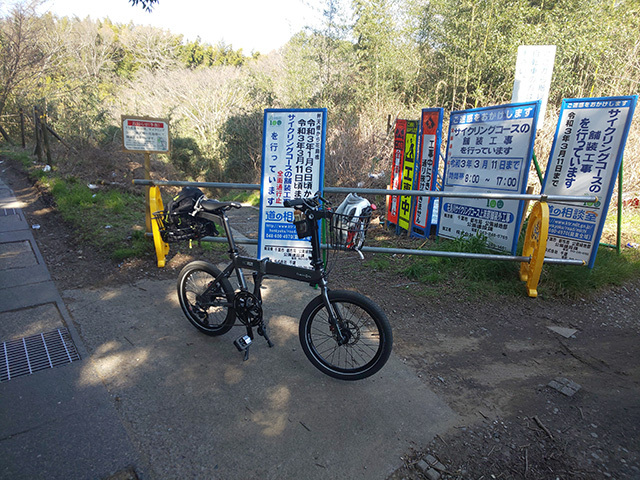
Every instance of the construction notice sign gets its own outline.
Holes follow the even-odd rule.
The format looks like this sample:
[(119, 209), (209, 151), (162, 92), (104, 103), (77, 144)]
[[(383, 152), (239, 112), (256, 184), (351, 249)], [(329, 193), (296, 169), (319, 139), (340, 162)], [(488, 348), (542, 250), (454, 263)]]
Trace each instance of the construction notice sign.
[(123, 133), (123, 147), (125, 151), (129, 151), (155, 153), (164, 153), (168, 152), (170, 148), (169, 135), (169, 121), (161, 119), (127, 116), (122, 116), (121, 121)]
[[(540, 101), (527, 103), (513, 104), (452, 112), (451, 116), (444, 172), (443, 192), (505, 193), (524, 193), (526, 189), (534, 142)], [(488, 247), (500, 251), (510, 252), (515, 256), (523, 206), (523, 201), (467, 198), (443, 198), (440, 210), (438, 235), (447, 238), (482, 235), (487, 238)]]
[(546, 257), (581, 260), (593, 267), (606, 216), (638, 97), (638, 95), (620, 97), (569, 99), (563, 100), (561, 111), (543, 185), (543, 194), (551, 195), (592, 196), (599, 197), (596, 203), (574, 203), (551, 202), (549, 206), (549, 234), (546, 251)]
[(315, 193), (322, 190), (323, 184), (327, 109), (266, 109), (264, 115), (262, 169), (258, 255), (260, 259), (267, 257), (274, 262), (311, 269), (311, 237), (299, 240), (294, 223), (294, 209), (284, 207), (284, 201), (288, 199), (313, 197)]
[[(396, 122), (394, 136), (394, 144), (390, 188), (392, 190), (401, 190), (402, 168), (404, 160), (405, 150), (405, 143), (407, 124), (407, 120), (397, 118)], [(399, 209), (399, 196), (390, 196), (388, 202), (387, 217), (387, 221), (392, 224), (398, 225)]]
[[(414, 169), (415, 163), (418, 125), (417, 121), (408, 120), (406, 123), (406, 130), (404, 156), (401, 171), (401, 190), (412, 190), (414, 182)], [(398, 227), (408, 231), (410, 226), (411, 218), (412, 202), (413, 198), (409, 196), (401, 196), (398, 205)]]
[[(418, 157), (415, 163), (414, 182), (416, 190), (427, 191), (435, 190), (438, 170), (442, 132), (443, 108), (438, 108), (422, 109), (420, 125)], [(429, 235), (434, 201), (430, 197), (418, 196), (413, 199), (413, 217), (410, 235), (423, 238)]]

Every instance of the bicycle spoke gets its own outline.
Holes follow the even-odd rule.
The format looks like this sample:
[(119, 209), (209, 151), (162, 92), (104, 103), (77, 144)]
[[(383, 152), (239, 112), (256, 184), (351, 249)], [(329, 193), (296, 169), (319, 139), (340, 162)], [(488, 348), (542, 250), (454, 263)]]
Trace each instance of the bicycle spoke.
[(205, 333), (214, 335), (223, 333), (231, 327), (233, 318), (228, 315), (231, 307), (229, 296), (232, 291), (230, 284), (224, 279), (218, 282), (215, 281), (219, 274), (215, 268), (203, 262), (194, 262), (195, 265), (190, 268), (186, 267), (179, 283), (179, 296), (182, 307), (189, 320), (198, 328)]
[(358, 368), (370, 362), (377, 354), (380, 343), (380, 335), (374, 322), (372, 322), (367, 312), (357, 305), (345, 302), (336, 302), (332, 304), (338, 318), (339, 324), (344, 331), (346, 343), (338, 346), (338, 336), (332, 332), (328, 313), (325, 308), (318, 312), (310, 328), (309, 334), (317, 354), (327, 363), (343, 370)]

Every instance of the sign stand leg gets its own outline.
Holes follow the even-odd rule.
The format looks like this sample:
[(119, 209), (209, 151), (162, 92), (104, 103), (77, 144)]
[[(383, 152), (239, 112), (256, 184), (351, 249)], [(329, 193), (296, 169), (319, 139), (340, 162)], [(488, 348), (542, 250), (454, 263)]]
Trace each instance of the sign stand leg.
[(534, 206), (530, 215), (522, 254), (525, 256), (530, 256), (530, 262), (521, 262), (520, 275), (520, 280), (526, 282), (526, 289), (529, 297), (537, 297), (537, 288), (544, 261), (548, 236), (549, 218), (549, 208), (547, 202), (537, 202)]
[[(152, 231), (151, 221), (150, 200), (150, 187), (148, 186), (146, 187), (145, 202), (145, 217), (146, 233), (151, 233)], [(150, 153), (145, 151), (144, 167), (144, 171), (145, 179), (150, 181)]]

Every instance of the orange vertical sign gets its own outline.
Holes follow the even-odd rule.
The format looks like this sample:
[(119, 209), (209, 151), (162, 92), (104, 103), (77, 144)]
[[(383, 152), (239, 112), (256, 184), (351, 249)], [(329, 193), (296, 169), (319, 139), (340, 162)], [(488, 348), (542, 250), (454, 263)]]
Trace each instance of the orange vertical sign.
[[(401, 186), (403, 162), (404, 162), (406, 132), (407, 120), (397, 119), (395, 128), (393, 156), (390, 189), (395, 190), (399, 190)], [(387, 221), (397, 225), (398, 221), (399, 199), (398, 195), (392, 195), (388, 202)]]

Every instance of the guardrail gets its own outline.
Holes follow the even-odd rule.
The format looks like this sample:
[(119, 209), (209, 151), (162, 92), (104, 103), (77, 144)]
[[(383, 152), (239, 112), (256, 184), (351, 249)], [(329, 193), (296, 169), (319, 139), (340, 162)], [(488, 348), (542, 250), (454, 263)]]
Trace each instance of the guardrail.
[[(370, 189), (360, 188), (338, 187), (324, 187), (323, 192), (328, 193), (351, 193), (377, 195), (423, 196), (434, 197), (459, 198), (481, 198), (492, 199), (548, 201), (581, 202), (595, 202), (599, 199), (595, 196), (564, 196), (558, 195), (524, 194), (483, 193), (463, 192), (449, 192), (437, 191), (407, 190)], [(249, 190), (260, 190), (261, 186), (256, 184), (244, 184), (217, 182), (163, 181), (157, 180), (133, 179), (134, 185), (149, 186), (188, 186), (210, 188)]]
[[(494, 254), (481, 254), (461, 252), (450, 252), (363, 246), (362, 252), (411, 255), (521, 262), (520, 278), (527, 283), (528, 296), (537, 297), (537, 285), (543, 264), (586, 265), (582, 260), (558, 259), (544, 257), (548, 230), (548, 201), (574, 202), (578, 203), (598, 201), (597, 196), (569, 196), (534, 194), (477, 193), (469, 192), (453, 192), (410, 190), (367, 189), (363, 188), (325, 187), (323, 193), (355, 193), (365, 195), (385, 195), (420, 196), (452, 198), (478, 198), (512, 200), (533, 200), (537, 202), (534, 206), (525, 238), (524, 255), (518, 256)], [(132, 184), (149, 187), (170, 186), (182, 187), (187, 186), (209, 188), (248, 190), (260, 190), (261, 186), (256, 184), (246, 184), (214, 182), (165, 181), (142, 179), (135, 179)], [(159, 245), (155, 237), (158, 266), (164, 266), (164, 257), (168, 252), (168, 245)], [(225, 239), (205, 236), (204, 241), (226, 243)], [(257, 240), (246, 239), (235, 243), (247, 245), (257, 245)], [(147, 215), (156, 210), (147, 205)]]

